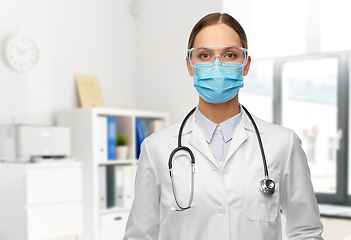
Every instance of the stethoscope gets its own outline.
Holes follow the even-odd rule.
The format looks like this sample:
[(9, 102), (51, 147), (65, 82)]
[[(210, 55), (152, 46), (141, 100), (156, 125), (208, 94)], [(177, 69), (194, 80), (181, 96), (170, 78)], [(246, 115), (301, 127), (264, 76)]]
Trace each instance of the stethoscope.
[[(178, 141), (178, 147), (173, 150), (170, 155), (168, 164), (171, 181), (172, 189), (175, 201), (179, 209), (171, 208), (172, 211), (183, 211), (195, 207), (195, 203), (193, 203), (194, 187), (195, 162), (195, 157), (191, 150), (187, 146), (182, 146), (181, 142), (181, 138), (184, 126), (191, 115), (196, 111), (196, 107), (190, 111), (184, 119), (179, 130)], [(189, 201), (186, 207), (180, 206), (176, 193), (176, 188), (174, 182), (173, 172), (172, 165), (173, 158), (176, 152), (183, 150), (189, 153), (191, 161), (191, 190), (190, 194)], [(263, 162), (265, 178), (260, 181), (259, 188), (262, 193), (266, 195), (273, 195), (275, 191), (275, 182), (271, 179), (269, 177), (267, 165), (265, 155), (261, 138), (256, 124), (251, 115), (246, 108), (242, 106), (244, 110), (248, 116), (254, 127), (257, 137), (259, 144)]]

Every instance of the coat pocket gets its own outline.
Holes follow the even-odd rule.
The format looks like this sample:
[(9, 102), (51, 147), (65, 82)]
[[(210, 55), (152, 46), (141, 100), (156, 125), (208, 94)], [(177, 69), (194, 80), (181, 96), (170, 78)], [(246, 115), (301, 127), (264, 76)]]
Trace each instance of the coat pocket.
[(178, 212), (173, 212), (175, 211), (170, 210), (171, 208), (168, 204), (162, 203), (161, 204), (160, 218), (159, 233), (159, 239), (164, 240), (162, 239), (173, 240), (179, 240), (180, 238), (180, 230), (178, 222), (177, 217)]
[(263, 193), (260, 189), (260, 182), (264, 177), (263, 168), (250, 167), (246, 169), (245, 180), (244, 206), (244, 212), (248, 219), (252, 221), (258, 221), (271, 223), (275, 222), (279, 212), (279, 197), (280, 187), (279, 180), (280, 176), (279, 172), (272, 169), (268, 169), (270, 179), (272, 179), (275, 183), (275, 193), (272, 195), (267, 195)]

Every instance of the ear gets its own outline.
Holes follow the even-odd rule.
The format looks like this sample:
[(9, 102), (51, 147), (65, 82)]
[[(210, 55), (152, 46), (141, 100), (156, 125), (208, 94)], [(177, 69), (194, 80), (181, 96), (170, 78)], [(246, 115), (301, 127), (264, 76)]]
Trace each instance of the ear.
[(190, 64), (188, 60), (188, 57), (186, 57), (186, 62), (188, 71), (190, 76), (193, 77), (194, 76), (194, 72), (193, 68)]
[(243, 72), (243, 76), (246, 76), (248, 74), (250, 66), (251, 61), (251, 57), (249, 55), (247, 63), (244, 68)]

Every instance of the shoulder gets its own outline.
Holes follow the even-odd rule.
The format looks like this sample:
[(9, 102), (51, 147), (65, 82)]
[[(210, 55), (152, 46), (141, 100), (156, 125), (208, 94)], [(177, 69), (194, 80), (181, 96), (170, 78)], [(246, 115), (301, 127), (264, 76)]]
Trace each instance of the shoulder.
[(151, 134), (151, 135), (147, 138), (151, 140), (154, 139), (164, 139), (170, 137), (176, 137), (177, 129), (179, 129), (180, 125), (180, 122), (177, 122), (165, 128), (155, 132)]
[[(277, 163), (281, 164), (281, 172), (285, 172), (290, 171), (290, 168), (294, 165), (306, 165), (306, 157), (301, 145), (301, 141), (297, 134), (291, 129), (275, 124), (265, 121), (256, 117), (254, 119), (257, 123), (258, 127), (262, 129), (261, 137), (264, 145), (265, 152), (271, 161), (277, 158)], [(290, 165), (289, 169), (285, 168)]]
[(280, 141), (284, 142), (289, 141), (287, 142), (301, 143), (301, 141), (297, 135), (292, 129), (266, 121), (257, 117), (253, 115), (253, 117), (258, 126), (258, 127), (266, 137), (273, 138)]
[(155, 132), (151, 134), (144, 140), (143, 145), (145, 144), (149, 146), (147, 147), (151, 147), (155, 145), (159, 146), (160, 145), (164, 145), (168, 143), (169, 142), (173, 143), (177, 138), (177, 131), (179, 128), (181, 123), (179, 122), (174, 124), (173, 124), (161, 130)]

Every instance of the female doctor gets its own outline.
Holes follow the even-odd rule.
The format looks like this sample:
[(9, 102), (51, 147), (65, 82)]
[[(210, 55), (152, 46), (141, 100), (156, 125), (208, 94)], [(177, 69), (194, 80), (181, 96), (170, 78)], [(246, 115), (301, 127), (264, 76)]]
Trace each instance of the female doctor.
[(124, 240), (282, 240), (281, 209), (286, 218), (286, 234), (289, 239), (320, 240), (323, 229), (305, 155), (300, 145), (300, 140), (293, 131), (264, 121), (251, 115), (238, 101), (238, 91), (243, 85), (243, 76), (248, 75), (251, 59), (248, 55), (246, 34), (240, 24), (228, 14), (212, 13), (202, 18), (194, 27), (189, 38), (186, 62), (189, 73), (194, 79), (194, 85), (199, 94), (199, 105), (187, 116), (182, 125), (178, 123), (153, 134), (144, 141), (136, 175), (135, 198), (127, 224)]

